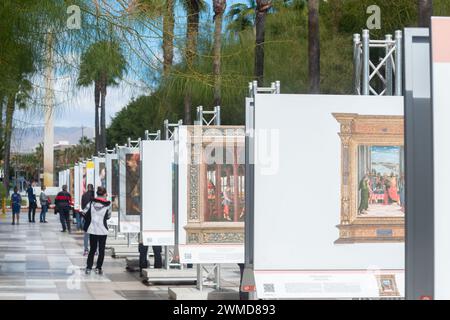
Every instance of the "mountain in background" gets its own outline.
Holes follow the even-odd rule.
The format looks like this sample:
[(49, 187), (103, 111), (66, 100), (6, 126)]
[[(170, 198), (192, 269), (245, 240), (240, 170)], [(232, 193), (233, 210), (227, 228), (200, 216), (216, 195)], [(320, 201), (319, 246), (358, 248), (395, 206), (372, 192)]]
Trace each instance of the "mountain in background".
[[(33, 152), (38, 144), (43, 142), (44, 136), (44, 127), (35, 127), (31, 128), (16, 128), (13, 130), (12, 143), (12, 153), (28, 153)], [(77, 127), (54, 127), (54, 143), (56, 144), (61, 141), (66, 141), (70, 144), (77, 144), (82, 136), (82, 133), (89, 138), (94, 138), (94, 128), (84, 127), (85, 128)]]

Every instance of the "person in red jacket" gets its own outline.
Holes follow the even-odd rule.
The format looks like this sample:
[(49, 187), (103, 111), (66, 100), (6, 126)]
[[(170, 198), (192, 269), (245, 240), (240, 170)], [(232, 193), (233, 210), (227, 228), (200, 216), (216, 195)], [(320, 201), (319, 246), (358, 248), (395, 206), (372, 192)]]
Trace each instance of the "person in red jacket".
[(66, 228), (70, 234), (71, 230), (70, 215), (70, 213), (71, 206), (70, 205), (72, 201), (70, 193), (67, 192), (67, 185), (63, 185), (62, 187), (62, 191), (58, 193), (55, 199), (55, 207), (57, 212), (59, 212), (60, 216), (60, 220), (62, 227), (61, 233), (62, 232), (66, 232)]

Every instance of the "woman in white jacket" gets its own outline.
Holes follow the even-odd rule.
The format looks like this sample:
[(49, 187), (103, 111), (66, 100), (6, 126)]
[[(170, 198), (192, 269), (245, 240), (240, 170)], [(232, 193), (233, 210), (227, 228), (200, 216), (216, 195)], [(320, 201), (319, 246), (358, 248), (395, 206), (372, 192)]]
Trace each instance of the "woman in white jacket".
[(100, 186), (97, 190), (97, 197), (90, 202), (83, 211), (83, 213), (85, 220), (84, 229), (89, 235), (90, 248), (88, 256), (85, 274), (90, 274), (94, 263), (94, 256), (98, 247), (98, 255), (96, 269), (97, 274), (103, 274), (102, 268), (105, 252), (106, 241), (108, 232), (107, 220), (111, 217), (110, 202), (106, 198), (106, 189)]

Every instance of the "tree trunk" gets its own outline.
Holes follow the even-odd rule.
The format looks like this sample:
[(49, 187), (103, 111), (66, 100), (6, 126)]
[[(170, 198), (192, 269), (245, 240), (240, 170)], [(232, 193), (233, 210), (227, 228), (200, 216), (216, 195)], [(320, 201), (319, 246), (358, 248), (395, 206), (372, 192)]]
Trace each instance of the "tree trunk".
[(105, 114), (106, 108), (106, 103), (107, 87), (106, 76), (103, 77), (103, 78), (101, 90), (101, 106), (100, 127), (100, 138), (101, 136), (100, 143), (100, 152), (104, 153), (106, 148), (106, 118)]
[(222, 38), (222, 34), (223, 16), (226, 6), (226, 0), (214, 0), (214, 10), (215, 14), (214, 19), (215, 24), (214, 37), (214, 57), (213, 64), (214, 86), (214, 106), (221, 106), (221, 56)]
[(432, 12), (433, 14), (433, 5), (432, 0), (418, 0), (418, 26), (421, 27), (430, 27)]
[[(186, 52), (186, 62), (189, 73), (193, 69), (195, 57), (197, 53), (197, 45), (199, 26), (199, 11), (200, 9), (197, 0), (190, 0), (188, 6), (187, 29), (186, 39), (187, 43)], [(184, 123), (188, 125), (192, 124), (191, 116), (192, 106), (192, 90), (190, 82), (193, 80), (188, 80), (185, 90), (184, 105)]]
[(309, 17), (308, 22), (309, 36), (308, 34), (309, 46), (308, 56), (309, 58), (309, 86), (310, 84), (309, 92), (312, 94), (316, 94), (320, 93), (320, 42), (319, 19), (319, 0), (308, 0), (308, 11)]
[(258, 82), (258, 86), (264, 86), (264, 53), (265, 31), (265, 24), (267, 12), (272, 6), (272, 0), (256, 0), (256, 6), (255, 29), (256, 34), (255, 57), (255, 63), (254, 76)]
[(11, 144), (12, 128), (13, 116), (15, 108), (15, 94), (11, 94), (8, 98), (7, 104), (5, 124), (4, 141), (4, 159), (3, 157), (4, 163), (4, 176), (3, 183), (6, 189), (9, 190), (10, 180), (10, 158)]
[(100, 95), (100, 85), (99, 81), (95, 81), (94, 87), (95, 103), (95, 149), (96, 153), (98, 152), (99, 148), (99, 143), (100, 139), (99, 132), (99, 115)]
[(256, 26), (256, 35), (255, 58), (255, 67), (254, 74), (255, 72), (255, 77), (258, 83), (258, 86), (264, 86), (264, 50), (265, 32), (265, 28), (266, 12), (256, 12), (256, 18), (255, 22)]
[(3, 144), (4, 146), (3, 131), (4, 126), (3, 123), (3, 116), (4, 100), (4, 96), (0, 96), (0, 154), (3, 155)]
[(165, 13), (163, 17), (163, 45), (162, 43), (163, 51), (163, 56), (164, 60), (163, 73), (164, 78), (167, 78), (171, 67), (173, 63), (174, 49), (174, 43), (173, 45), (174, 37), (174, 0), (166, 0), (166, 8)]

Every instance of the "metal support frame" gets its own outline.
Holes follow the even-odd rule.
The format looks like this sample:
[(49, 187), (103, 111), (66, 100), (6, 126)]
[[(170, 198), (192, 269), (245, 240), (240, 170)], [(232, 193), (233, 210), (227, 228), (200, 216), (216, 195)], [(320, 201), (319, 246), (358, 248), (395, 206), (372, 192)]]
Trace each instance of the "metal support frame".
[[(203, 106), (198, 106), (197, 109), (197, 118), (195, 124), (196, 125), (204, 125), (209, 126), (213, 124), (217, 126), (221, 126), (221, 117), (220, 106), (215, 106), (212, 111), (205, 110), (204, 111)], [(205, 117), (205, 115), (209, 116), (210, 117)]]
[[(353, 39), (353, 46), (354, 82), (353, 80), (355, 94), (360, 95), (393, 95), (400, 96), (403, 94), (402, 85), (403, 75), (402, 77), (403, 53), (403, 33), (399, 30), (395, 31), (395, 39), (390, 34), (386, 35), (384, 40), (371, 40), (369, 30), (363, 30), (362, 35), (358, 34), (354, 34)], [(376, 49), (379, 54), (377, 57), (378, 61), (372, 60)]]
[(183, 121), (181, 120), (178, 121), (178, 123), (169, 123), (169, 120), (165, 119), (167, 120), (164, 120), (164, 128), (165, 140), (174, 140), (174, 128), (175, 128), (183, 124)]
[(258, 85), (257, 81), (254, 81), (249, 83), (249, 97), (253, 98), (257, 94), (280, 94), (281, 92), (281, 85), (280, 81), (278, 81), (272, 82), (270, 87), (258, 87)]
[(221, 280), (220, 282), (221, 274), (221, 264), (215, 264), (209, 267), (203, 264), (197, 264), (197, 290), (203, 291), (203, 287), (212, 287), (217, 290), (220, 290)]
[(127, 143), (127, 147), (132, 148), (138, 148), (140, 147), (141, 139), (142, 138), (138, 138), (138, 140), (131, 140), (131, 138), (128, 138)]
[(249, 83), (249, 96), (246, 100), (245, 157), (245, 238), (245, 262), (240, 287), (240, 291), (249, 294), (244, 298), (251, 300), (256, 300), (256, 291), (254, 275), (254, 187), (254, 162), (255, 140), (254, 132), (255, 126), (254, 115), (255, 107), (255, 98), (256, 94), (281, 94), (281, 86), (280, 81), (273, 82), (269, 88), (258, 87), (257, 82)]
[(149, 130), (145, 130), (144, 137), (144, 139), (148, 141), (151, 140), (161, 140), (161, 132), (162, 131), (158, 130), (154, 133), (150, 133)]
[(434, 169), (433, 146), (433, 112), (431, 92), (431, 57), (430, 33), (428, 28), (406, 28), (404, 40), (404, 84), (405, 92), (404, 96), (405, 106), (405, 165), (406, 205), (405, 223), (406, 227), (405, 248), (405, 294), (407, 300), (413, 300), (424, 299), (425, 297), (434, 298), (435, 285), (434, 228), (434, 179), (433, 175)]

